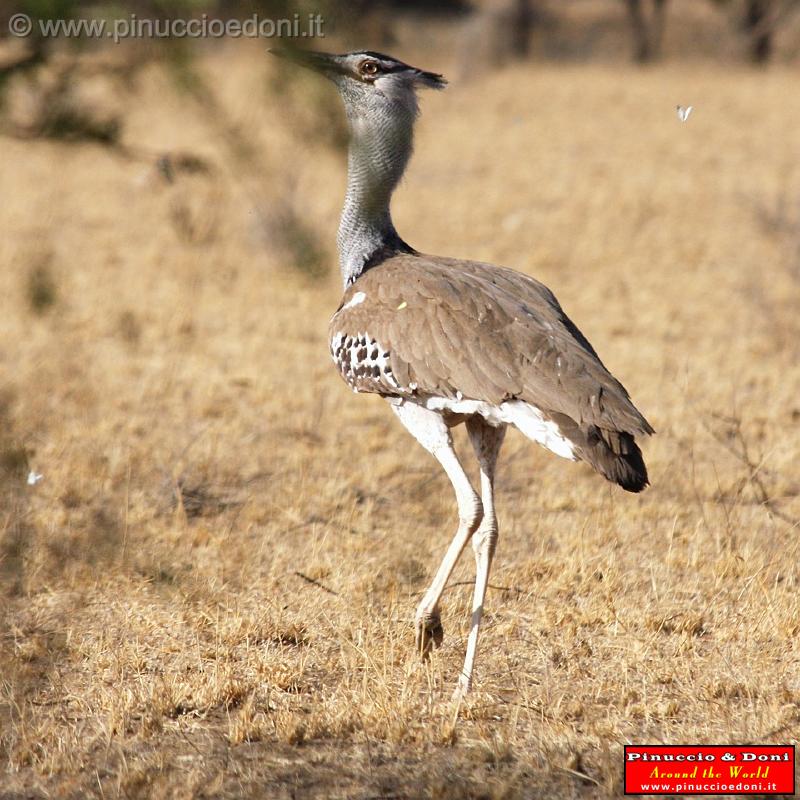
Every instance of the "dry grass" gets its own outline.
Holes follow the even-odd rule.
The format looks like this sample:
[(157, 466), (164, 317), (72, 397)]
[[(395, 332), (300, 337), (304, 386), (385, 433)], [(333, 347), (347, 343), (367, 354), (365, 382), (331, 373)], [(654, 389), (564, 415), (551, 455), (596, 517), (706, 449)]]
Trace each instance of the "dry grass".
[[(457, 585), (444, 595), (445, 645), (426, 667), (412, 653), (414, 606), (453, 530), (454, 508), (446, 478), (377, 399), (352, 397), (328, 363), (325, 321), (339, 299), (338, 275), (313, 280), (263, 241), (290, 185), (295, 211), (326, 246), (333, 241), (345, 167), (339, 150), (293, 129), (313, 124), (300, 96), (275, 99), (257, 49), (209, 57), (204, 65), (218, 103), (263, 160), (250, 171), (234, 158), (223, 131), (159, 69), (144, 70), (126, 114), (123, 140), (145, 150), (194, 152), (214, 167), (165, 179), (153, 165), (92, 145), (3, 140), (0, 168), (2, 399), (0, 406), (0, 564), (4, 610), (0, 626), (0, 748), (5, 796), (476, 798), (615, 796), (621, 792), (621, 744), (629, 742), (796, 741), (800, 727), (798, 501), (800, 171), (793, 132), (800, 128), (795, 72), (781, 71), (520, 67), (426, 99), (416, 158), (396, 204), (397, 227), (420, 249), (491, 260), (535, 274), (550, 285), (660, 432), (646, 447), (653, 487), (641, 496), (624, 495), (592, 473), (510, 435), (499, 475), (500, 546), (478, 665), (477, 690), (457, 716), (447, 701), (464, 652), (470, 587)], [(674, 119), (677, 102), (696, 106), (687, 125)], [(30, 468), (45, 475), (33, 488), (24, 481)], [(473, 575), (468, 556), (454, 580)]]

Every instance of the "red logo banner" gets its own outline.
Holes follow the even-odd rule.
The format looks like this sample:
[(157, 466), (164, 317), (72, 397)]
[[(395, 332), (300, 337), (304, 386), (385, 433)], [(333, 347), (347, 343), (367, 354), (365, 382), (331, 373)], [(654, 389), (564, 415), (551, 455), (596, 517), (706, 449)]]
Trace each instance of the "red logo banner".
[(706, 795), (795, 794), (795, 749), (792, 745), (627, 745), (624, 748), (624, 778), (625, 794), (642, 795)]

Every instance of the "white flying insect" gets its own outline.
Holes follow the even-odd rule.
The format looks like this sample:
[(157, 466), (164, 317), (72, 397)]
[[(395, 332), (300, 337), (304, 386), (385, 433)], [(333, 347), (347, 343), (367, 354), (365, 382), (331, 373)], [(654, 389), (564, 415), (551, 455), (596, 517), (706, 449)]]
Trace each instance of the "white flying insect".
[(43, 476), (42, 474), (39, 474), (32, 470), (28, 473), (27, 482), (28, 486), (35, 486), (38, 482), (42, 480)]
[(678, 118), (682, 122), (686, 122), (693, 109), (693, 106), (684, 107), (680, 105), (677, 105), (676, 108)]

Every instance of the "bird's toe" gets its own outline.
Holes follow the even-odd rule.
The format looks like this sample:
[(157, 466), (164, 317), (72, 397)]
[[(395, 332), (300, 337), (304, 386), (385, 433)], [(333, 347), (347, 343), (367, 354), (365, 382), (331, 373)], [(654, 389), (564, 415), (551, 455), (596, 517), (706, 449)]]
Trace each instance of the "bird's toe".
[(423, 659), (427, 658), (434, 646), (437, 647), (441, 645), (444, 637), (444, 633), (438, 608), (426, 613), (416, 620), (416, 643), (417, 649)]

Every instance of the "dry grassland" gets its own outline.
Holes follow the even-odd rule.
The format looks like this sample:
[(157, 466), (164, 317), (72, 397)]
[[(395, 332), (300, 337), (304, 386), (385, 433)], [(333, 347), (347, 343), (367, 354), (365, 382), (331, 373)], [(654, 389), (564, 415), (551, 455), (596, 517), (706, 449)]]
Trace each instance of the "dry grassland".
[[(624, 742), (796, 742), (800, 728), (800, 470), (800, 177), (797, 73), (787, 69), (518, 67), (425, 98), (414, 163), (396, 201), (396, 226), (418, 249), (508, 264), (548, 282), (659, 432), (645, 447), (653, 487), (640, 496), (626, 495), (581, 465), (567, 463), (510, 433), (497, 481), (501, 531), (473, 695), (456, 716), (448, 701), (465, 647), (473, 563), (467, 553), (443, 601), (445, 644), (426, 667), (413, 655), (413, 609), (454, 529), (455, 508), (447, 478), (377, 399), (351, 396), (329, 363), (325, 329), (340, 292), (333, 245), (344, 176), (344, 156), (317, 129), (328, 89), (300, 79), (289, 92), (276, 92), (260, 50), (235, 49), (203, 60), (216, 107), (181, 92), (166, 71), (152, 66), (137, 78), (125, 115), (125, 142), (145, 152), (186, 151), (204, 157), (211, 171), (181, 171), (170, 184), (149, 162), (92, 145), (2, 139), (0, 229), (1, 464), (0, 797), (524, 798), (618, 796)], [(318, 246), (295, 224), (300, 216), (318, 236), (332, 270), (318, 278), (294, 268), (291, 254)], [(675, 103), (696, 106), (688, 124), (676, 121)], [(44, 476), (34, 487), (25, 483), (29, 469)]]

